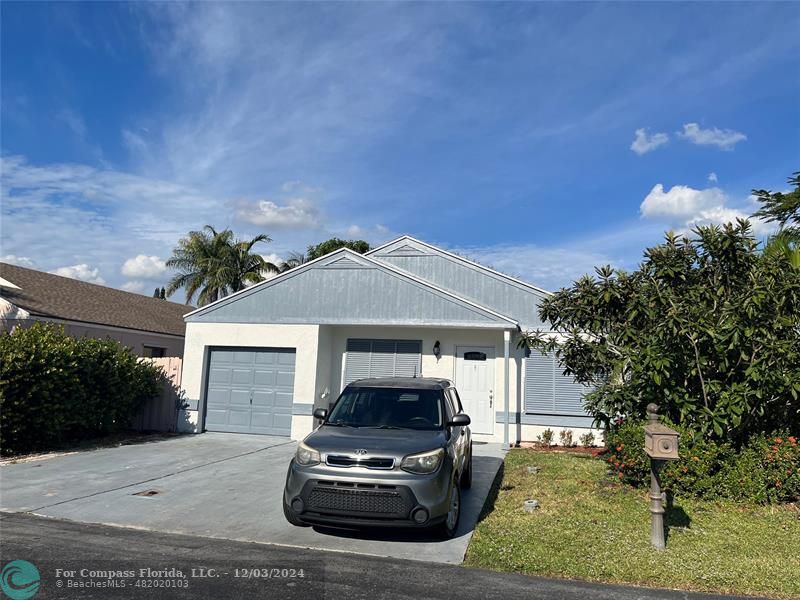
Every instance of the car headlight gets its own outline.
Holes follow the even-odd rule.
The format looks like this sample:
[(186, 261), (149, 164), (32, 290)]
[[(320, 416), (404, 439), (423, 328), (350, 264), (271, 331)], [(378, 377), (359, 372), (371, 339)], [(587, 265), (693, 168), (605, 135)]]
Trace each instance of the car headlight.
[(406, 456), (402, 461), (400, 467), (405, 471), (417, 474), (429, 474), (435, 472), (439, 467), (444, 456), (444, 449), (440, 448), (439, 449), (422, 453)]
[(299, 442), (295, 459), (298, 464), (305, 466), (314, 465), (320, 463), (320, 455), (318, 451), (312, 448), (303, 442)]

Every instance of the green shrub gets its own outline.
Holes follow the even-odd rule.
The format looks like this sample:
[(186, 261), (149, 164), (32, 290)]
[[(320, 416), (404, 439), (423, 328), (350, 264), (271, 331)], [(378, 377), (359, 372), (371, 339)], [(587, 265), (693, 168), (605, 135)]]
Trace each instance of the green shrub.
[(537, 440), (544, 445), (548, 447), (553, 446), (554, 434), (553, 429), (547, 428), (542, 433), (537, 436)]
[(18, 328), (11, 334), (0, 334), (0, 451), (4, 455), (12, 455), (30, 451), (47, 449), (78, 440), (102, 435), (125, 429), (142, 402), (158, 394), (162, 373), (159, 368), (141, 361), (127, 348), (116, 341), (68, 337), (59, 326), (38, 323), (29, 328)]
[(595, 442), (595, 437), (592, 432), (588, 432), (580, 436), (579, 440), (581, 446), (586, 447), (593, 447)]
[[(677, 494), (687, 494), (709, 498), (719, 497), (742, 501), (773, 503), (800, 499), (800, 446), (796, 438), (782, 432), (768, 436), (756, 435), (738, 452), (728, 443), (711, 441), (695, 435), (683, 427), (669, 424), (680, 433), (680, 460), (668, 462), (662, 471), (662, 487)], [(640, 487), (649, 486), (649, 459), (644, 451), (644, 423), (628, 421), (608, 431), (608, 451), (606, 458), (614, 475), (626, 483)]]

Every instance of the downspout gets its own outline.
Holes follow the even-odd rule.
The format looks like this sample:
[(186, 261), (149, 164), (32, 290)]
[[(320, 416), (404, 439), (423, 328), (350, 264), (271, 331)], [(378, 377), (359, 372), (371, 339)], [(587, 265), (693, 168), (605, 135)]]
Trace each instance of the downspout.
[(509, 391), (510, 371), (510, 342), (511, 332), (505, 329), (503, 333), (504, 341), (504, 401), (505, 405), (504, 414), (503, 450), (507, 452), (510, 448), (509, 440), (510, 418), (510, 395)]

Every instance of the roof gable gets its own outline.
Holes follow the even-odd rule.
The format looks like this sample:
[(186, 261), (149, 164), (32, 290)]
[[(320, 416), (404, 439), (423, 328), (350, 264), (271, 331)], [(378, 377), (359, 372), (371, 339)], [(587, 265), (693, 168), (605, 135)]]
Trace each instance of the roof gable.
[(199, 309), (186, 316), (188, 322), (355, 324), (488, 327), (493, 328), (517, 328), (515, 320), (449, 292), (390, 265), (343, 248)]
[(369, 257), (392, 265), (453, 293), (496, 311), (509, 316), (527, 327), (542, 327), (538, 313), (539, 303), (551, 293), (533, 285), (409, 236), (403, 236), (368, 252)]

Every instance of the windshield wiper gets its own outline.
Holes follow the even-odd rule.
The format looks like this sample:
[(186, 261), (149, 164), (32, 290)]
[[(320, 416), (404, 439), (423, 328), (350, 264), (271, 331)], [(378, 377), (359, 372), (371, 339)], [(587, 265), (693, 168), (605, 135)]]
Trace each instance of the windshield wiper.
[(326, 422), (325, 425), (335, 426), (339, 427), (358, 428), (360, 428), (358, 426), (346, 423), (340, 422)]
[(399, 430), (410, 429), (410, 428), (391, 425), (382, 425), (378, 426), (374, 426), (370, 427), (367, 428), (376, 429), (386, 429)]

